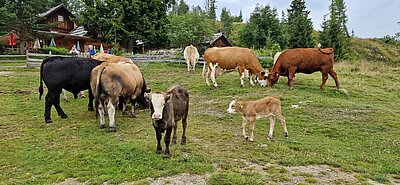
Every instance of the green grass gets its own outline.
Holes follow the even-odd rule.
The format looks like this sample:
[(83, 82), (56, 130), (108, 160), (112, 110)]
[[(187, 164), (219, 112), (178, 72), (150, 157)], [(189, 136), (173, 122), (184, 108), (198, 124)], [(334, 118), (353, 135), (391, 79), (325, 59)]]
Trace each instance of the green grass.
[[(70, 118), (60, 120), (53, 107), (52, 112), (53, 123), (45, 124), (43, 119), (44, 99), (38, 101), (39, 69), (14, 68), (5, 66), (0, 70), (10, 72), (5, 76), (0, 73), (0, 178), (0, 184), (50, 184), (72, 178), (97, 184), (107, 181), (111, 183), (119, 183), (127, 181), (141, 181), (148, 177), (170, 176), (182, 173), (202, 174), (211, 173), (209, 184), (265, 184), (265, 182), (283, 182), (288, 181), (285, 170), (280, 168), (265, 170), (266, 175), (261, 175), (253, 169), (246, 167), (242, 160), (262, 165), (267, 163), (292, 166), (316, 164), (326, 164), (350, 173), (357, 173), (357, 178), (363, 181), (369, 179), (386, 183), (388, 174), (400, 175), (400, 107), (399, 94), (400, 86), (399, 67), (388, 66), (382, 63), (344, 62), (335, 65), (342, 87), (348, 91), (349, 96), (335, 89), (333, 79), (329, 77), (326, 88), (321, 92), (319, 88), (321, 77), (320, 72), (311, 75), (297, 74), (293, 90), (288, 90), (285, 78), (281, 78), (274, 88), (251, 87), (246, 81), (246, 87), (240, 88), (237, 72), (225, 74), (216, 79), (221, 86), (217, 89), (205, 86), (199, 65), (195, 74), (187, 73), (185, 65), (159, 63), (139, 64), (149, 86), (154, 91), (164, 91), (171, 85), (179, 83), (189, 90), (190, 96), (190, 109), (187, 134), (187, 146), (173, 145), (171, 149), (172, 158), (164, 161), (161, 156), (155, 153), (156, 140), (150, 117), (149, 110), (139, 111), (135, 120), (117, 113), (116, 121), (118, 132), (111, 133), (99, 128), (99, 122), (93, 112), (86, 111), (87, 99), (73, 99), (71, 93), (69, 102), (62, 101), (61, 105)], [(257, 99), (266, 95), (279, 95), (282, 102), (282, 111), (286, 119), (290, 138), (285, 138), (280, 123), (276, 125), (274, 135), (276, 142), (270, 142), (267, 138), (269, 126), (267, 119), (260, 119), (256, 123), (254, 144), (246, 141), (240, 135), (241, 119), (239, 115), (230, 115), (225, 112), (230, 101), (235, 97), (242, 100)], [(179, 122), (178, 131), (178, 139), (180, 139), (182, 128)], [(300, 105), (300, 109), (290, 108), (293, 104)], [(310, 184), (315, 182), (314, 177), (309, 177)], [(262, 143), (267, 147), (257, 147)]]

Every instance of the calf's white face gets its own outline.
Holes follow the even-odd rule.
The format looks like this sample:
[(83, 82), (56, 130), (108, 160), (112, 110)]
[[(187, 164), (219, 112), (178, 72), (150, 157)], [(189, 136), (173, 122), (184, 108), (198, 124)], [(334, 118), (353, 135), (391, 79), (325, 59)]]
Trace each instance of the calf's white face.
[(260, 86), (264, 87), (267, 86), (267, 76), (265, 72), (261, 72), (260, 75), (256, 75), (256, 80), (260, 85)]
[(237, 101), (236, 100), (232, 100), (229, 105), (227, 111), (229, 113), (235, 113), (235, 106)]
[(167, 102), (167, 97), (168, 97), (169, 100), (169, 96), (166, 96), (164, 94), (160, 94), (152, 93), (150, 95), (151, 104), (152, 104), (154, 109), (154, 113), (152, 115), (152, 119), (155, 120), (161, 120), (163, 117), (162, 113), (165, 106), (166, 100)]

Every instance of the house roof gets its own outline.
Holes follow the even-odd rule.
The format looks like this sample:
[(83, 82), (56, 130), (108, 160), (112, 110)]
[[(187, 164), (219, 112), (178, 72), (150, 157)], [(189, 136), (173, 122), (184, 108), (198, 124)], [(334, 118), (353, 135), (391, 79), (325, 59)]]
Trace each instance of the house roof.
[(76, 17), (62, 4), (60, 4), (56, 6), (51, 8), (47, 11), (40, 14), (39, 13), (39, 17), (46, 17), (55, 12), (61, 9), (65, 9), (63, 10), (68, 13), (68, 15), (74, 18)]
[(88, 39), (90, 38), (82, 35), (76, 35), (68, 33), (68, 34), (58, 32), (54, 31), (46, 31), (36, 30), (32, 30), (38, 33), (47, 34), (58, 36), (69, 36), (70, 38), (81, 39)]
[(225, 37), (223, 32), (218, 32), (220, 33), (215, 33), (211, 41), (207, 42), (208, 44), (213, 45), (217, 40), (222, 39), (224, 43), (225, 42), (228, 46), (232, 46), (232, 45), (226, 37)]

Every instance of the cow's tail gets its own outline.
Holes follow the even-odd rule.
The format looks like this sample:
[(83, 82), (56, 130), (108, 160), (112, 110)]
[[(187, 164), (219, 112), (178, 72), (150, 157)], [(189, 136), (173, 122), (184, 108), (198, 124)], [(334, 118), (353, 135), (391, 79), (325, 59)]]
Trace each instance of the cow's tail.
[(43, 67), (50, 59), (50, 57), (49, 57), (45, 59), (44, 59), (41, 64), (40, 69), (40, 85), (38, 90), (39, 92), (39, 100), (40, 100), (42, 95), (43, 95), (44, 92), (43, 87)]
[(100, 97), (102, 93), (101, 77), (102, 74), (106, 68), (106, 66), (102, 66), (102, 68), (98, 70), (96, 82), (95, 97), (96, 101), (99, 101), (100, 99)]

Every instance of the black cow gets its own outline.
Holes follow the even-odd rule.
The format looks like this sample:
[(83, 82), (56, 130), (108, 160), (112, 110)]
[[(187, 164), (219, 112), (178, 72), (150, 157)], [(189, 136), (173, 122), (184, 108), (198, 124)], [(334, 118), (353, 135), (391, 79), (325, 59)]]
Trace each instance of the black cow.
[(189, 105), (189, 95), (186, 89), (178, 85), (169, 88), (167, 92), (157, 93), (152, 93), (146, 94), (146, 98), (150, 101), (151, 116), (153, 121), (153, 126), (155, 130), (156, 134), (157, 142), (157, 147), (156, 149), (157, 153), (162, 153), (162, 148), (160, 142), (162, 137), (162, 133), (166, 130), (166, 134), (164, 137), (164, 141), (166, 146), (164, 158), (169, 158), (170, 156), (169, 146), (172, 129), (174, 129), (172, 143), (175, 144), (177, 139), (176, 131), (177, 129), (177, 122), (182, 120), (183, 131), (181, 143), (182, 145), (186, 144), (186, 134), (187, 120)]
[(69, 117), (65, 114), (60, 105), (60, 94), (63, 88), (64, 89), (74, 94), (75, 100), (79, 92), (83, 90), (89, 89), (89, 97), (88, 110), (93, 111), (93, 103), (94, 97), (91, 91), (90, 86), (90, 76), (92, 69), (102, 62), (96, 60), (87, 58), (65, 57), (51, 57), (44, 59), (41, 65), (40, 73), (40, 77), (39, 98), (40, 100), (43, 93), (43, 80), (48, 89), (48, 92), (46, 96), (45, 103), (45, 111), (44, 115), (46, 124), (52, 122), (50, 114), (51, 112), (51, 106), (54, 105), (58, 114), (62, 118), (66, 118)]

